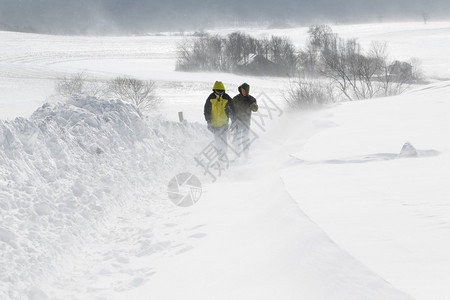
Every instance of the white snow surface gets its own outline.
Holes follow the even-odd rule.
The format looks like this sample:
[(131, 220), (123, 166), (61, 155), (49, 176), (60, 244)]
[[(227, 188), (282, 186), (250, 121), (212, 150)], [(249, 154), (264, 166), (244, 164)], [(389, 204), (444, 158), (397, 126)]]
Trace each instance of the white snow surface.
[[(367, 46), (371, 40), (387, 40), (395, 58), (416, 56), (423, 61), (424, 73), (435, 82), (417, 87), (400, 96), (339, 104), (303, 112), (288, 112), (282, 104), (281, 89), (288, 83), (285, 79), (265, 77), (244, 77), (231, 74), (175, 72), (176, 44), (183, 38), (170, 36), (134, 37), (72, 37), (0, 32), (0, 85), (2, 89), (0, 135), (0, 299), (50, 300), (73, 299), (450, 299), (450, 233), (449, 138), (450, 87), (447, 48), (450, 23), (399, 23), (335, 26), (335, 31), (347, 37), (356, 37)], [(262, 91), (284, 110), (284, 114), (267, 119), (263, 129), (253, 125), (258, 138), (252, 145), (249, 158), (231, 162), (214, 183), (194, 159), (213, 139), (203, 123), (203, 104), (215, 80), (222, 80), (232, 97), (238, 85), (245, 81), (251, 85), (251, 93), (257, 97)], [(52, 96), (54, 82), (57, 77), (83, 71), (99, 82), (123, 74), (156, 81), (163, 104), (159, 117), (146, 117), (134, 107), (119, 101), (80, 96), (61, 101)], [(199, 202), (188, 208), (177, 207), (168, 199), (167, 186), (170, 179), (181, 172), (191, 172), (201, 180), (203, 192)], [(306, 29), (266, 30), (249, 28), (242, 31), (259, 36), (274, 34), (287, 35), (298, 45), (305, 43)], [(417, 156), (400, 155), (401, 147), (408, 142), (416, 149)], [(176, 123), (177, 112), (183, 110), (189, 122)], [(224, 29), (213, 31), (224, 35), (232, 30)]]
[(105, 101), (92, 98), (74, 98), (66, 103), (46, 105), (39, 109), (28, 119), (18, 118), (10, 123), (2, 121), (0, 125), (1, 149), (0, 155), (1, 167), (1, 203), (2, 216), (0, 228), (0, 242), (2, 271), (0, 276), (4, 294), (1, 298), (19, 298), (30, 288), (30, 284), (42, 278), (53, 267), (62, 262), (61, 257), (69, 253), (79, 251), (80, 244), (95, 238), (96, 232), (116, 211), (139, 205), (151, 207), (152, 198), (160, 198), (155, 187), (170, 180), (168, 171), (185, 163), (189, 145), (185, 145), (185, 139), (189, 139), (192, 147), (206, 129), (198, 124), (182, 124), (163, 121), (153, 122), (148, 120), (133, 106), (117, 101)]

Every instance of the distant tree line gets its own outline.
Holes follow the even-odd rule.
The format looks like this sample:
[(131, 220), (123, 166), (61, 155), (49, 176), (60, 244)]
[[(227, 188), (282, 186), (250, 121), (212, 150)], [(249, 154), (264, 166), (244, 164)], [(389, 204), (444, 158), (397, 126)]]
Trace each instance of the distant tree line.
[(420, 79), (420, 73), (417, 59), (406, 62), (390, 60), (385, 43), (373, 42), (369, 50), (364, 51), (356, 39), (344, 39), (340, 37), (327, 25), (318, 25), (309, 27), (308, 32), (309, 36), (307, 44), (303, 49), (297, 49), (288, 38), (273, 36), (269, 38), (258, 39), (241, 32), (235, 32), (225, 36), (202, 34), (190, 40), (186, 40), (178, 46), (178, 58), (176, 68), (181, 71), (219, 71), (260, 75), (283, 76), (291, 78), (291, 85), (287, 97), (294, 106), (300, 105), (323, 104), (337, 99), (356, 100), (393, 95), (403, 92), (406, 88)]
[(195, 39), (187, 40), (178, 45), (178, 57), (176, 69), (182, 71), (217, 71), (250, 73), (260, 75), (274, 75), (287, 76), (295, 71), (297, 59), (295, 46), (286, 38), (274, 36), (270, 38), (257, 39), (241, 32), (234, 32), (225, 37), (217, 35), (202, 34)]
[(311, 26), (308, 31), (309, 39), (307, 46), (298, 53), (297, 69), (299, 76), (304, 82), (306, 78), (323, 78), (329, 81), (325, 84), (333, 88), (333, 98), (343, 98), (347, 100), (357, 100), (385, 96), (395, 95), (403, 92), (412, 84), (418, 82), (421, 78), (418, 60), (412, 59), (408, 62), (390, 59), (387, 50), (387, 44), (378, 42), (373, 42), (369, 50), (364, 51), (356, 39), (344, 39), (335, 34), (329, 26), (325, 25)]

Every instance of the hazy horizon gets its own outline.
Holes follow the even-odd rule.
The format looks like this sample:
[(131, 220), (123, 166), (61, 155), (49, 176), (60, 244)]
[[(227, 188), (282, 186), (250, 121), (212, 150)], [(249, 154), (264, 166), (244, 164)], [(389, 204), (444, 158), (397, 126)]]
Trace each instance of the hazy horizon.
[(401, 21), (422, 21), (425, 14), (431, 21), (449, 18), (450, 3), (443, 0), (430, 1), (420, 0), (411, 1), (397, 0), (391, 1), (387, 0), (371, 1), (345, 0), (337, 1), (329, 0), (303, 1), (286, 0), (274, 1), (243, 1), (231, 0), (225, 3), (214, 0), (188, 0), (184, 1), (168, 0), (163, 2), (151, 0), (0, 0), (0, 30), (7, 30), (62, 34), (67, 33), (75, 34), (104, 33), (142, 33), (154, 31), (166, 31), (199, 30), (216, 26), (228, 25), (285, 23), (293, 25), (304, 25), (328, 22), (351, 23)]

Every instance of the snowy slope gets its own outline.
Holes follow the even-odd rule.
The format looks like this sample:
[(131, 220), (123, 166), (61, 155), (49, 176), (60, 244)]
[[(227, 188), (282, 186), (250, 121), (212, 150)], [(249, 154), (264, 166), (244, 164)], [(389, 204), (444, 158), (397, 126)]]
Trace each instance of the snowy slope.
[[(450, 234), (449, 218), (450, 214), (450, 189), (448, 183), (450, 176), (450, 142), (448, 138), (450, 127), (448, 115), (450, 108), (448, 97), (450, 90), (449, 81), (419, 89), (397, 97), (354, 103), (346, 103), (324, 112), (323, 119), (333, 125), (312, 137), (294, 156), (298, 159), (296, 164), (283, 172), (282, 177), (289, 192), (310, 217), (342, 247), (388, 281), (419, 299), (445, 299), (449, 297), (450, 244), (448, 238)], [(401, 157), (399, 153), (404, 142), (409, 142), (418, 149), (418, 157)]]
[(258, 174), (238, 182), (232, 179), (222, 181), (209, 189), (208, 193), (191, 213), (190, 219), (202, 225), (202, 239), (190, 252), (180, 254), (164, 261), (164, 267), (154, 274), (147, 284), (123, 294), (118, 294), (113, 299), (146, 299), (150, 296), (159, 299), (333, 299), (411, 299), (371, 271), (339, 247), (313, 222), (304, 214), (286, 192), (283, 184), (277, 176)]
[[(117, 295), (114, 299), (145, 299), (149, 295), (162, 299), (272, 299), (276, 297), (283, 299), (399, 299), (411, 297), (415, 299), (446, 299), (450, 294), (448, 287), (450, 263), (450, 251), (448, 218), (450, 189), (447, 182), (450, 177), (449, 156), (450, 142), (444, 138), (450, 128), (448, 114), (450, 103), (446, 98), (450, 90), (449, 82), (444, 82), (417, 89), (402, 96), (342, 104), (318, 111), (287, 115), (273, 126), (258, 142), (249, 163), (232, 167), (218, 182), (209, 186), (208, 191), (190, 212), (189, 220), (192, 226), (201, 225), (201, 241), (191, 250), (169, 258), (147, 283), (136, 289)], [(408, 141), (417, 147), (418, 157), (400, 156), (401, 147)], [(286, 131), (287, 127), (301, 130)]]
[(1, 206), (0, 245), (2, 270), (1, 275), (1, 299), (21, 299), (33, 286), (52, 273), (52, 269), (64, 263), (64, 257), (80, 250), (85, 242), (96, 238), (97, 230), (120, 210), (148, 203), (157, 206), (158, 201), (151, 201), (152, 198), (160, 198), (162, 192), (158, 188), (169, 180), (174, 170), (184, 167), (189, 147), (184, 144), (189, 139), (192, 147), (201, 147), (202, 137), (207, 130), (198, 124), (180, 124), (160, 121), (156, 122), (147, 120), (138, 110), (130, 105), (115, 101), (105, 101), (92, 98), (76, 98), (57, 105), (45, 105), (34, 113), (29, 119), (18, 118), (11, 122), (0, 122), (0, 139), (1, 144), (0, 159), (1, 174), (0, 183)]
[[(0, 32), (0, 56), (1, 118), (10, 120), (0, 122), (0, 299), (238, 299), (422, 299), (445, 299), (450, 297), (448, 285), (450, 264), (448, 235), (449, 163), (449, 82), (442, 82), (418, 88), (398, 97), (339, 104), (316, 111), (288, 113), (266, 125), (252, 147), (250, 160), (234, 163), (213, 183), (193, 159), (213, 139), (202, 123), (178, 123), (145, 117), (133, 107), (116, 101), (90, 98), (76, 98), (60, 103), (43, 104), (52, 96), (55, 78), (85, 70), (96, 80), (105, 80), (123, 74), (157, 81), (159, 92), (164, 102), (161, 112), (165, 119), (174, 120), (182, 109), (189, 121), (203, 121), (202, 106), (214, 80), (223, 80), (232, 96), (241, 82), (249, 82), (256, 97), (263, 91), (282, 107), (280, 91), (287, 83), (285, 79), (210, 73), (181, 73), (173, 71), (176, 45), (181, 37), (68, 37)], [(445, 51), (450, 30), (449, 23), (403, 24), (336, 25), (335, 31), (347, 37), (358, 37), (364, 45), (373, 40), (388, 40), (394, 57), (418, 56), (428, 77), (448, 78), (450, 62)], [(167, 197), (167, 183), (179, 172), (190, 172), (199, 177), (203, 186), (200, 202), (189, 208), (175, 207)], [(242, 29), (248, 33), (260, 36), (273, 34), (288, 35), (300, 46), (306, 39), (306, 28), (282, 30)], [(399, 158), (398, 153), (406, 141), (418, 148), (419, 157)], [(225, 35), (228, 30), (215, 31)]]

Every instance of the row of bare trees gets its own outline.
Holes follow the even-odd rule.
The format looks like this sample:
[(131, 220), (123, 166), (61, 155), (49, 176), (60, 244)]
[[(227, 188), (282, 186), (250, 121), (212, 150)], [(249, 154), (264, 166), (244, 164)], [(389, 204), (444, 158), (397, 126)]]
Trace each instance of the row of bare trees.
[(420, 78), (420, 74), (418, 70), (418, 62), (413, 60), (409, 62), (390, 61), (388, 53), (386, 43), (373, 42), (369, 50), (364, 51), (356, 39), (344, 39), (333, 33), (330, 27), (323, 25), (309, 28), (310, 41), (306, 51), (301, 52), (301, 56), (309, 58), (306, 64), (299, 64), (310, 74), (323, 76), (331, 80), (348, 100), (373, 98), (379, 96), (386, 96), (400, 93), (404, 91), (408, 85), (416, 81)]
[[(408, 62), (393, 60), (389, 58), (386, 43), (373, 42), (368, 50), (364, 51), (356, 39), (343, 39), (333, 32), (329, 26), (322, 25), (309, 27), (309, 40), (305, 48), (299, 51), (297, 64), (298, 78), (292, 79), (291, 88), (295, 90), (289, 92), (286, 100), (295, 106), (308, 105), (312, 102), (316, 102), (318, 86), (322, 86), (324, 90), (319, 97), (323, 103), (322, 97), (328, 97), (329, 102), (343, 99), (348, 100), (358, 100), (399, 94), (405, 91), (410, 85), (419, 81), (421, 77), (418, 60), (412, 59)], [(311, 90), (315, 96), (311, 99)]]
[[(182, 71), (237, 71), (240, 66), (248, 64), (256, 55), (271, 63), (271, 67), (277, 69), (278, 75), (287, 75), (292, 74), (295, 69), (297, 59), (295, 46), (286, 38), (274, 36), (270, 38), (257, 39), (241, 32), (234, 32), (225, 37), (224, 36), (204, 34), (194, 39), (186, 40), (178, 45), (178, 57), (176, 69)], [(274, 71), (272, 70), (265, 70), (268, 72)]]
[(404, 91), (412, 84), (420, 80), (419, 62), (413, 59), (407, 63), (390, 59), (385, 43), (373, 42), (369, 49), (364, 50), (356, 39), (345, 39), (340, 37), (327, 25), (310, 26), (308, 31), (309, 39), (306, 46), (302, 49), (296, 49), (288, 38), (273, 36), (269, 38), (258, 39), (241, 32), (235, 32), (225, 36), (202, 34), (194, 39), (187, 40), (178, 46), (177, 70), (184, 71), (210, 71), (245, 72), (256, 75), (273, 75), (290, 77), (291, 86), (288, 98), (308, 104), (329, 102), (342, 99), (351, 100), (357, 100), (398, 94)]

